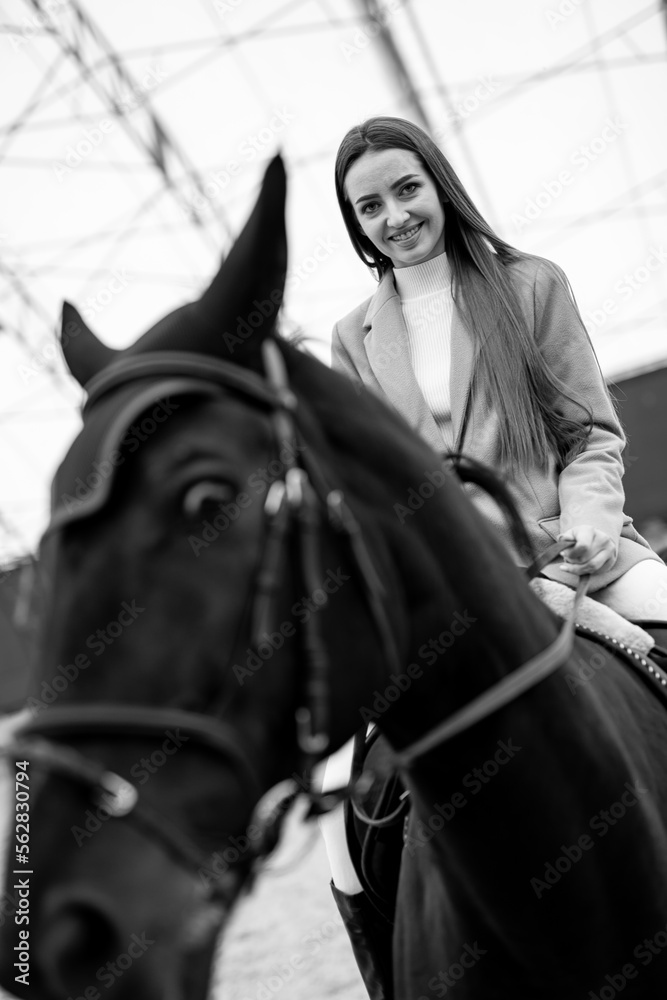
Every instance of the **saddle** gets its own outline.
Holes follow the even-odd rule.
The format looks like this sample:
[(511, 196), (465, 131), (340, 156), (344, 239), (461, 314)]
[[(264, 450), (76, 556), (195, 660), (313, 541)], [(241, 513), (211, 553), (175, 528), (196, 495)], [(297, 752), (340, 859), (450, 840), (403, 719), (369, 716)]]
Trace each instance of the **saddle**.
[[(640, 624), (628, 620), (606, 605), (585, 595), (580, 601), (576, 617), (577, 624), (595, 632), (608, 636), (646, 656), (651, 654), (651, 650), (656, 646), (656, 638), (644, 626), (658, 628), (662, 625), (667, 633), (667, 622), (648, 622)], [(537, 595), (555, 614), (564, 619), (570, 616), (574, 605), (575, 593), (570, 587), (545, 577), (540, 576), (530, 581), (530, 586)]]

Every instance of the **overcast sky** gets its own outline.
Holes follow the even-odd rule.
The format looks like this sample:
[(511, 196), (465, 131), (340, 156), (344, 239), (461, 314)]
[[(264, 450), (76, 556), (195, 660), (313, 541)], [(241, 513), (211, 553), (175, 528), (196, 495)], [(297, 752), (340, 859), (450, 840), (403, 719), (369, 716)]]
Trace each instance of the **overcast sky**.
[[(49, 479), (79, 424), (80, 391), (66, 374), (54, 346), (54, 331), (63, 297), (75, 302), (102, 338), (114, 347), (130, 343), (160, 315), (197, 294), (207, 281), (252, 204), (264, 165), (279, 147), (286, 157), (290, 176), (289, 206), (290, 276), (286, 312), (309, 333), (316, 354), (328, 362), (331, 325), (373, 290), (373, 280), (350, 248), (335, 202), (332, 175), (336, 147), (349, 126), (374, 113), (415, 116), (375, 30), (363, 20), (356, 0), (131, 0), (89, 0), (81, 6), (91, 24), (79, 34), (84, 69), (57, 42), (71, 36), (77, 8), (61, 0), (41, 4), (52, 13), (41, 23), (28, 0), (1, 3), (0, 171), (0, 252), (2, 261), (0, 363), (0, 561), (35, 545), (47, 517)], [(511, 243), (556, 260), (567, 271), (605, 372), (611, 377), (667, 359), (664, 317), (667, 300), (667, 185), (664, 96), (667, 91), (665, 17), (657, 0), (388, 0), (380, 5), (436, 137), (489, 222)], [(106, 44), (120, 55), (128, 77), (122, 87), (105, 58)], [(174, 143), (157, 148), (151, 114)], [(171, 191), (155, 163), (163, 156)], [(205, 192), (199, 195), (189, 170), (196, 170)], [(113, 115), (110, 94), (124, 111)]]

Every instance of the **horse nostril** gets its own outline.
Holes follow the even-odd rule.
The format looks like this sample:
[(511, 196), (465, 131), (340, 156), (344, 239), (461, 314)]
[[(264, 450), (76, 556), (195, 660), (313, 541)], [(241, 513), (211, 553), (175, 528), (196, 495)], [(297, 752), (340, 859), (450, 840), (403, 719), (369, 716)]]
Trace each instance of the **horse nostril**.
[(85, 991), (99, 982), (96, 976), (97, 971), (119, 953), (120, 934), (111, 919), (93, 904), (79, 901), (65, 901), (52, 911), (42, 926), (39, 936), (39, 954), (38, 961), (43, 978), (55, 997), (71, 997), (88, 996)]

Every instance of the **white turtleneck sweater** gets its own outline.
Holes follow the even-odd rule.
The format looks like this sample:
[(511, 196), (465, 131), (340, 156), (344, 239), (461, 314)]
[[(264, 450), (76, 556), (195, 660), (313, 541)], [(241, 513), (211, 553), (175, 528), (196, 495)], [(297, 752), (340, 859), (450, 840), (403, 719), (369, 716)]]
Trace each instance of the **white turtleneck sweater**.
[(446, 446), (454, 446), (451, 418), (449, 379), (451, 363), (451, 330), (454, 305), (451, 288), (451, 270), (445, 252), (427, 261), (411, 266), (394, 269), (394, 280), (400, 299), (407, 330), (409, 347), (416, 380), (439, 428)]

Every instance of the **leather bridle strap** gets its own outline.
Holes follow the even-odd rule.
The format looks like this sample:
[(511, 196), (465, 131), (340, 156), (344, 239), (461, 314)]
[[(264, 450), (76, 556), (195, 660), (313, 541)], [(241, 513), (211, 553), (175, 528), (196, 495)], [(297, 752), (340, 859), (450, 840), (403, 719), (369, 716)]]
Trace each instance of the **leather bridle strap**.
[(183, 730), (183, 742), (191, 740), (226, 759), (247, 785), (249, 796), (261, 794), (261, 784), (258, 774), (238, 742), (238, 734), (219, 720), (200, 714), (174, 708), (146, 707), (127, 704), (93, 704), (66, 706), (50, 706), (42, 716), (23, 726), (20, 731), (20, 738), (38, 736), (45, 739), (55, 737), (95, 738), (109, 736), (123, 738), (134, 736), (153, 738), (165, 737), (169, 729)]
[(150, 737), (164, 735), (166, 730), (175, 727), (186, 731), (188, 739), (193, 738), (198, 743), (226, 757), (242, 771), (252, 785), (257, 784), (258, 778), (247, 757), (239, 747), (237, 741), (227, 734), (221, 722), (207, 716), (181, 709), (134, 705), (121, 703), (89, 703), (69, 706), (52, 706), (40, 717), (22, 727), (22, 734), (37, 733), (41, 736), (51, 736), (74, 732), (91, 736), (109, 735), (113, 736), (142, 735)]
[[(329, 489), (318, 465), (312, 456), (301, 466), (295, 455), (304, 450), (297, 436), (297, 400), (290, 388), (285, 363), (276, 344), (264, 343), (265, 378), (231, 364), (210, 359), (200, 360), (179, 352), (153, 352), (150, 356), (125, 358), (109, 366), (87, 385), (88, 407), (128, 381), (185, 374), (210, 385), (220, 385), (238, 392), (270, 412), (276, 446), (287, 456), (285, 476), (271, 484), (265, 507), (268, 528), (264, 555), (259, 568), (252, 618), (252, 637), (267, 629), (280, 586), (282, 561), (293, 528), (298, 555), (297, 572), (307, 594), (321, 587), (319, 548), (322, 511), (326, 510), (333, 527), (349, 539), (357, 568), (363, 580), (371, 614), (381, 641), (393, 652), (383, 605), (382, 585), (371, 561), (359, 529), (340, 492)], [(240, 734), (221, 720), (182, 710), (126, 704), (77, 704), (49, 707), (48, 711), (23, 726), (16, 734), (12, 749), (33, 757), (37, 765), (80, 783), (114, 817), (124, 817), (152, 835), (173, 856), (190, 868), (207, 864), (193, 839), (139, 798), (137, 787), (70, 745), (67, 741), (164, 737), (169, 728), (180, 730), (184, 738), (218, 754), (229, 764), (240, 787), (259, 814), (263, 790), (259, 775), (241, 745)], [(303, 700), (297, 714), (297, 735), (304, 762), (305, 789), (315, 810), (325, 799), (309, 785), (313, 765), (329, 745), (330, 660), (321, 633), (319, 616), (311, 615), (302, 631), (303, 673)], [(209, 891), (209, 895), (230, 898), (221, 885)], [(291, 793), (292, 797), (304, 787), (303, 778)], [(261, 823), (272, 836), (274, 824)], [(267, 850), (258, 849), (253, 856), (262, 857)]]
[[(33, 767), (43, 769), (52, 774), (60, 774), (88, 790), (96, 807), (107, 814), (107, 818), (124, 818), (160, 844), (166, 853), (189, 870), (207, 869), (210, 865), (210, 857), (201, 852), (190, 838), (164, 814), (139, 799), (137, 788), (126, 780), (70, 746), (33, 737), (23, 738), (22, 732), (18, 732), (16, 741), (0, 749), (0, 755), (17, 759), (22, 755), (28, 757)], [(229, 904), (238, 888), (232, 882), (240, 884), (240, 880), (229, 869), (229, 877), (211, 882), (206, 888), (205, 894), (207, 898)]]
[(184, 351), (153, 351), (143, 356), (137, 355), (122, 358), (113, 362), (89, 380), (86, 386), (87, 399), (84, 408), (84, 413), (104, 395), (113, 389), (135, 380), (172, 376), (189, 377), (237, 391), (272, 410), (279, 402), (272, 389), (261, 375), (235, 364), (217, 359), (210, 356), (200, 357)]
[[(53, 741), (53, 738), (84, 739), (141, 737), (150, 738), (163, 737), (173, 730), (178, 730), (177, 739), (194, 743), (221, 756), (233, 770), (234, 777), (253, 806), (261, 798), (262, 788), (258, 774), (239, 744), (238, 733), (218, 720), (184, 710), (146, 707), (121, 704), (87, 704), (60, 707), (51, 706), (43, 716), (22, 726), (15, 734), (15, 743), (2, 749), (3, 754), (26, 754), (36, 765), (74, 780), (90, 790), (111, 818), (125, 818), (160, 842), (167, 853), (190, 869), (198, 870), (210, 864), (210, 859), (201, 852), (190, 837), (161, 813), (139, 799), (137, 788), (130, 782), (68, 745)], [(207, 896), (230, 902), (230, 878), (209, 884)]]
[[(572, 609), (554, 641), (548, 646), (446, 719), (408, 747), (395, 753), (394, 760), (400, 768), (408, 769), (421, 757), (490, 716), (534, 687), (555, 672), (571, 654), (574, 645), (576, 619), (581, 602), (586, 593), (590, 577), (582, 576), (579, 580)], [(545, 560), (544, 566), (573, 542), (558, 542), (544, 555), (551, 555)]]

